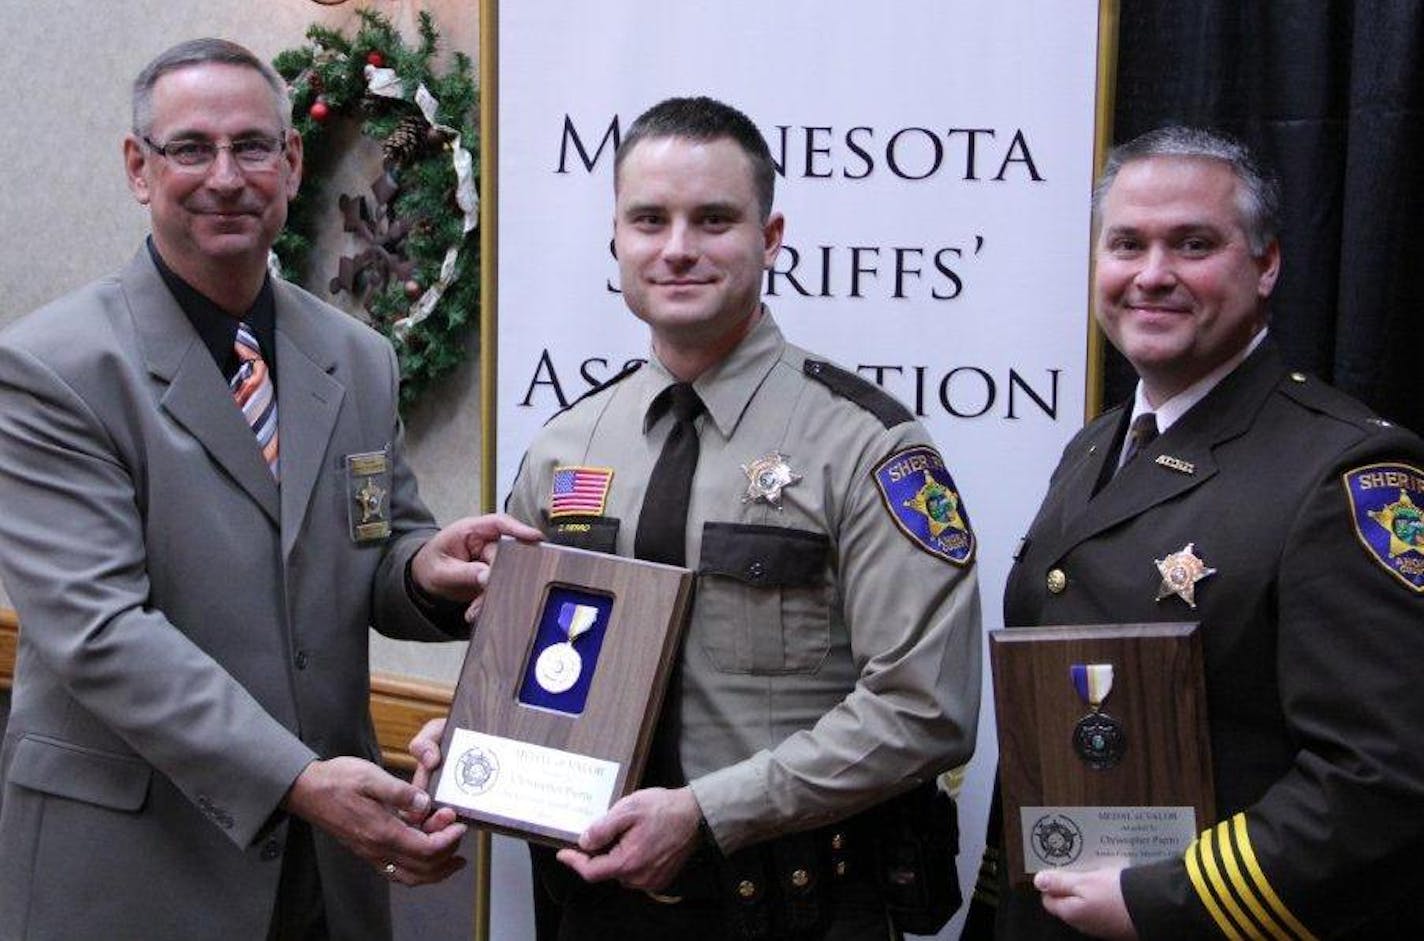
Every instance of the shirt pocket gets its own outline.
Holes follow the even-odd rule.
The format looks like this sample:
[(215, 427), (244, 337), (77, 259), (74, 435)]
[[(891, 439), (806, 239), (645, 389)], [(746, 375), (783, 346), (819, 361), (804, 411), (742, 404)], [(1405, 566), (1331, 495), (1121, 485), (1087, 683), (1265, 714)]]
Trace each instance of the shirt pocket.
[(696, 638), (719, 672), (770, 675), (815, 673), (825, 659), (830, 645), (830, 611), (831, 589), (825, 574), (831, 544), (825, 533), (774, 526), (710, 522), (703, 527), (696, 597)]

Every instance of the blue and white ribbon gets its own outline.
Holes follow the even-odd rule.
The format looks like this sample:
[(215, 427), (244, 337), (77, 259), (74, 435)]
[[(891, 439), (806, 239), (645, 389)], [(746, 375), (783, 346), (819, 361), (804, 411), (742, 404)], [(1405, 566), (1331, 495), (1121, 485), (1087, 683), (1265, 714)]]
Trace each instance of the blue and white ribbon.
[(1073, 684), (1080, 698), (1094, 709), (1098, 709), (1111, 692), (1113, 684), (1114, 668), (1112, 664), (1074, 664), (1069, 667)]

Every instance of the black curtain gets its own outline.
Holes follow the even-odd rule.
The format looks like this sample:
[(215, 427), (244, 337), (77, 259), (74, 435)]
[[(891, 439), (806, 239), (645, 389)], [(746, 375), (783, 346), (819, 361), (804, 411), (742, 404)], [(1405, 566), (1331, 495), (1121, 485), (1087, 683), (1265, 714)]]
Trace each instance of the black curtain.
[[(1363, 400), (1386, 418), (1424, 433), (1424, 374), (1414, 371), (1424, 350), (1424, 250), (1417, 236), (1424, 220), (1424, 0), (1122, 0), (1114, 139), (1121, 142), (1160, 125), (1178, 123), (1213, 127), (1239, 136), (1279, 172), (1283, 187), (1283, 272), (1272, 302), (1271, 331), (1289, 363)], [(1135, 379), (1128, 365), (1112, 350), (1106, 373), (1105, 402), (1114, 403), (1130, 397)]]

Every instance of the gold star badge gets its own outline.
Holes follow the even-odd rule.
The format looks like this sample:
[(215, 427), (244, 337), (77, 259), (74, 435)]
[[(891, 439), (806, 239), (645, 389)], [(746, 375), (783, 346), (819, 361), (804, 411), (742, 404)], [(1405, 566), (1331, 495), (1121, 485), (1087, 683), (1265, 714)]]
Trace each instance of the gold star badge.
[(1398, 500), (1377, 511), (1368, 511), (1368, 515), (1389, 533), (1389, 555), (1393, 558), (1410, 551), (1419, 552), (1424, 549), (1424, 515), (1405, 490), (1400, 489)]
[(1184, 548), (1159, 560), (1154, 560), (1162, 578), (1155, 600), (1160, 601), (1174, 594), (1181, 598), (1193, 608), (1197, 607), (1194, 598), (1195, 584), (1205, 578), (1216, 573), (1216, 569), (1210, 568), (1194, 553), (1194, 543), (1188, 543)]
[(903, 506), (917, 511), (926, 518), (931, 535), (936, 538), (947, 529), (965, 530), (965, 526), (958, 511), (959, 503), (957, 495), (947, 487), (935, 480), (930, 473), (925, 471), (923, 484), (911, 499), (904, 501)]
[(748, 503), (759, 499), (780, 510), (783, 488), (794, 484), (801, 480), (803, 476), (793, 472), (789, 466), (786, 456), (776, 450), (748, 464), (741, 465), (741, 469), (747, 477), (749, 482), (741, 501)]
[(360, 504), (362, 514), (361, 523), (382, 519), (382, 500), (385, 495), (385, 490), (374, 483), (372, 479), (367, 479), (363, 487), (355, 494)]

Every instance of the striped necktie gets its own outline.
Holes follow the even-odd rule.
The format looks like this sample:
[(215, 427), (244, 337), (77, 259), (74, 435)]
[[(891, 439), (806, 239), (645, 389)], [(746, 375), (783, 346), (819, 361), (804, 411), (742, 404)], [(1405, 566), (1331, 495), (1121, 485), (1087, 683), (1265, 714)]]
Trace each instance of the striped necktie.
[(240, 366), (229, 382), (235, 399), (255, 437), (274, 479), (280, 479), (279, 466), (278, 414), (275, 390), (257, 341), (248, 324), (239, 322), (234, 347)]

